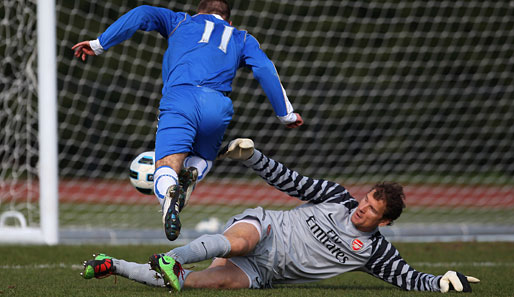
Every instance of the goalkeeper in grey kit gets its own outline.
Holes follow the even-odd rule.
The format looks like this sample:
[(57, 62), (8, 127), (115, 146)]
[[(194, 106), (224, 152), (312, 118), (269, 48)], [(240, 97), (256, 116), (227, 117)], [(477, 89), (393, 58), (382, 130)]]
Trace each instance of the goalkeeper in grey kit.
[[(203, 235), (184, 246), (176, 248), (165, 254), (152, 255), (148, 264), (140, 264), (117, 259), (101, 254), (94, 259), (84, 263), (85, 268), (83, 274), (85, 278), (101, 278), (114, 273), (148, 285), (163, 286), (179, 291), (183, 288), (270, 288), (273, 284), (300, 283), (325, 279), (350, 271), (363, 271), (403, 289), (408, 290), (447, 292), (451, 289), (467, 292), (471, 291), (470, 283), (480, 282), (477, 278), (466, 276), (453, 270), (439, 276), (417, 271), (404, 261), (394, 246), (380, 234), (378, 227), (390, 224), (399, 217), (404, 207), (404, 194), (401, 185), (387, 182), (376, 184), (359, 203), (343, 186), (333, 182), (307, 177), (266, 156), (254, 147), (251, 139), (235, 139), (220, 153), (220, 157), (242, 160), (244, 165), (252, 169), (271, 185), (293, 197), (306, 201), (303, 205), (288, 211), (265, 210), (259, 207), (251, 209), (233, 217), (228, 221), (223, 234)], [(200, 271), (183, 270), (182, 265), (212, 258), (213, 262), (207, 269)]]

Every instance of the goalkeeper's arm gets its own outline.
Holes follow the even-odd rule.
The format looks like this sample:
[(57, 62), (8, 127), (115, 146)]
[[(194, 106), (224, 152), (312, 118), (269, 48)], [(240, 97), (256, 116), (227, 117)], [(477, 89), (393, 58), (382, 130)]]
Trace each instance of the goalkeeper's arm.
[(291, 196), (296, 197), (304, 201), (309, 201), (315, 203), (320, 203), (326, 201), (331, 198), (339, 198), (337, 201), (346, 200), (351, 198), (346, 189), (339, 184), (321, 179), (315, 179), (308, 177), (288, 168), (279, 162), (266, 156), (254, 148), (253, 140), (247, 139), (237, 139), (230, 142), (228, 146), (221, 150), (218, 159), (229, 158), (235, 160), (241, 160), (245, 166), (251, 168), (269, 184)]
[(476, 278), (472, 277), (467, 277), (457, 272), (449, 271), (446, 274), (438, 276), (418, 271), (409, 265), (401, 256), (397, 249), (389, 242), (381, 236), (376, 239), (377, 244), (374, 244), (374, 251), (366, 264), (363, 268), (363, 270), (387, 282), (406, 290), (423, 291), (430, 291), (446, 293), (450, 290), (454, 290), (460, 292), (471, 292), (471, 288), (470, 283), (476, 283), (480, 281)]

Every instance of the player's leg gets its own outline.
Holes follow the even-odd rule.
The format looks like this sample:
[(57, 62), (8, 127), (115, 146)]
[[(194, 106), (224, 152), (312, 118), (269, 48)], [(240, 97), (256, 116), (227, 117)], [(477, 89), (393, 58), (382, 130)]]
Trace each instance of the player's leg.
[(160, 111), (158, 128), (156, 135), (155, 149), (156, 169), (154, 175), (154, 192), (161, 205), (164, 205), (166, 192), (170, 186), (178, 185), (178, 174), (182, 168), (185, 159), (192, 150), (192, 145), (196, 132), (196, 127), (190, 124), (189, 119), (182, 114), (171, 110)]
[(197, 122), (196, 136), (193, 142), (191, 154), (184, 160), (184, 168), (179, 174), (179, 184), (183, 190), (179, 198), (180, 204), (180, 209), (186, 205), (197, 182), (202, 180), (210, 170), (219, 150), (225, 131), (233, 115), (233, 109), (231, 100), (218, 92), (208, 88), (201, 88), (196, 87), (191, 91), (194, 95), (198, 113), (196, 118)]
[[(193, 146), (192, 156), (200, 157), (205, 161), (212, 163), (216, 158), (222, 143), (224, 134), (232, 118), (234, 112), (232, 102), (229, 98), (224, 96), (220, 93), (207, 88), (199, 88), (198, 100), (202, 107), (200, 111), (199, 125)], [(208, 171), (201, 172), (202, 178), (206, 175)], [(195, 161), (200, 165), (201, 165), (202, 160)]]
[(205, 176), (206, 176), (211, 169), (213, 164), (213, 161), (209, 160), (207, 160), (199, 156), (191, 155), (190, 155), (185, 158), (183, 165), (184, 168), (193, 168), (197, 169), (198, 173), (197, 181), (199, 181), (203, 180)]
[(174, 240), (179, 236), (181, 228), (181, 223), (178, 215), (181, 209), (181, 197), (184, 196), (184, 188), (180, 187), (178, 171), (180, 172), (183, 161), (187, 155), (187, 153), (177, 153), (162, 158), (156, 162), (156, 170), (154, 174), (154, 187), (155, 195), (159, 198), (162, 208), (163, 215), (162, 220), (166, 236), (170, 240)]
[(164, 281), (156, 272), (152, 270), (149, 264), (144, 264), (136, 263), (114, 258), (103, 254), (99, 254), (97, 255), (93, 255), (94, 259), (88, 261), (84, 261), (84, 270), (81, 274), (85, 279), (98, 278), (104, 278), (113, 275), (118, 275), (147, 285), (164, 287)]
[(242, 220), (237, 221), (222, 234), (205, 234), (185, 245), (169, 251), (166, 255), (170, 256), (182, 264), (186, 264), (193, 263), (218, 257), (225, 257), (242, 256), (251, 251), (260, 240), (260, 231), (256, 225), (260, 223), (255, 220)]
[(228, 257), (244, 256), (245, 255), (252, 251), (259, 242), (261, 238), (261, 225), (260, 221), (255, 218), (251, 217), (247, 217), (243, 219), (236, 221), (229, 227), (225, 230), (223, 234), (228, 240), (230, 244), (231, 249), (227, 256)]
[(192, 288), (214, 288), (225, 289), (250, 288), (250, 282), (247, 274), (229, 260), (222, 258), (215, 258), (209, 268), (203, 270), (189, 273), (185, 279), (183, 287)]
[(178, 176), (179, 184), (182, 189), (181, 194), (179, 197), (179, 207), (180, 211), (186, 206), (194, 189), (195, 189), (197, 183), (202, 180), (212, 167), (212, 161), (208, 161), (198, 156), (189, 155), (185, 159), (183, 164), (183, 168), (180, 172)]
[(142, 263), (129, 262), (121, 259), (113, 259), (115, 270), (115, 274), (146, 285), (163, 287), (165, 285), (163, 280), (155, 271), (151, 270), (151, 266), (147, 263), (142, 264)]
[(169, 240), (175, 240), (179, 235), (181, 227), (179, 216), (180, 207), (179, 198), (183, 194), (183, 190), (180, 186), (179, 179), (179, 175), (186, 156), (193, 150), (193, 143), (197, 133), (198, 122), (197, 107), (191, 98), (195, 94), (191, 94), (187, 88), (178, 88), (169, 93), (170, 98), (164, 96), (161, 101), (158, 127), (156, 135), (155, 149), (156, 167), (154, 175), (154, 192), (162, 206), (163, 212), (163, 223), (166, 235)]
[(250, 288), (250, 280), (246, 273), (234, 264), (226, 259), (220, 258), (215, 259), (209, 268), (201, 271), (196, 271), (184, 270), (179, 262), (169, 256), (153, 255), (150, 259), (150, 264), (154, 270), (158, 272), (163, 278), (165, 284), (170, 290), (180, 291), (183, 287), (194, 288), (217, 288), (221, 289)]
[[(242, 220), (234, 222), (223, 234), (207, 235), (203, 235), (184, 246), (172, 250), (165, 255), (161, 255), (157, 254), (150, 257), (151, 268), (161, 274), (167, 286), (179, 292), (189, 277), (193, 275), (191, 287), (218, 288), (241, 288), (248, 287), (249, 283), (248, 277), (233, 264), (224, 262), (219, 260), (215, 260), (214, 264), (208, 269), (199, 273), (188, 271), (184, 272), (181, 265), (184, 264), (193, 263), (213, 258), (224, 257), (243, 256), (253, 250), (259, 241), (261, 236), (260, 229), (260, 222), (254, 218), (246, 218)], [(231, 277), (219, 276), (215, 277), (215, 273), (222, 272), (218, 270), (228, 270), (224, 272)], [(201, 281), (202, 276), (207, 277), (212, 277), (211, 279), (205, 279)], [(223, 268), (215, 268), (219, 262)]]
[(182, 165), (188, 153), (178, 153), (163, 157), (156, 161), (156, 169), (154, 173), (154, 190), (155, 194), (158, 199), (162, 207), (166, 201), (166, 193), (170, 187), (174, 186), (178, 184), (179, 178), (178, 173), (182, 170)]
[[(180, 185), (177, 170), (180, 172), (180, 170), (164, 164), (168, 164), (172, 163), (177, 164), (182, 164), (186, 154), (184, 153), (179, 153), (163, 158), (156, 162), (157, 166), (158, 166), (154, 174), (154, 190), (156, 195), (161, 203), (163, 215), (162, 220), (166, 236), (170, 240), (174, 240), (179, 236), (181, 228), (181, 223), (179, 217), (179, 213), (181, 209), (181, 200), (180, 198), (185, 196), (184, 189)], [(166, 161), (172, 161), (167, 163)]]

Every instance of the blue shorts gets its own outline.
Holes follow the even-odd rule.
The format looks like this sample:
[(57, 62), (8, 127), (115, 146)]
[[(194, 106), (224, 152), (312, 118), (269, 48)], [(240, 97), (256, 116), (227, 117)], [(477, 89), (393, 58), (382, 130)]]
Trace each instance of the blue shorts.
[(169, 155), (180, 153), (190, 153), (208, 160), (215, 160), (221, 145), (225, 131), (233, 116), (233, 107), (231, 99), (223, 95), (222, 93), (206, 87), (188, 86), (185, 85), (169, 88), (161, 100), (159, 110), (159, 116), (158, 127), (156, 136), (155, 153), (156, 160), (159, 160)]

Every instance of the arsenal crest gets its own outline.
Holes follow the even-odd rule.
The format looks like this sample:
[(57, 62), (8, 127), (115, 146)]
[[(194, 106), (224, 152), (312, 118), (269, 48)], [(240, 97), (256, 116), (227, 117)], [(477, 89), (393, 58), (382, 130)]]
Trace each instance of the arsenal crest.
[(358, 239), (354, 239), (352, 242), (352, 248), (354, 251), (358, 251), (359, 250), (363, 247), (363, 242)]

